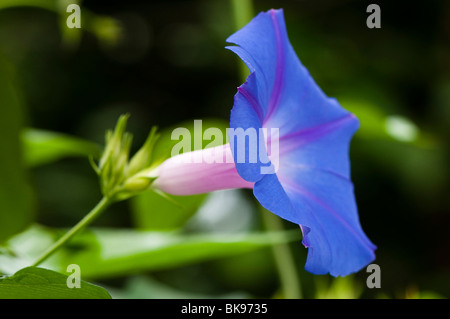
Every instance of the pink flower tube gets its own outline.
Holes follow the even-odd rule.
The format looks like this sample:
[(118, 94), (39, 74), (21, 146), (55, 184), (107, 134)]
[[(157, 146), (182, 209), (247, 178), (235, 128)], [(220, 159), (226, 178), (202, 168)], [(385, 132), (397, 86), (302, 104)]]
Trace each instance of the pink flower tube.
[(249, 182), (240, 177), (236, 169), (229, 143), (221, 146), (181, 154), (172, 157), (168, 159), (159, 166), (154, 173), (158, 176), (152, 186), (154, 188), (173, 195), (190, 195), (204, 193), (219, 190), (237, 188), (253, 188), (254, 183)]

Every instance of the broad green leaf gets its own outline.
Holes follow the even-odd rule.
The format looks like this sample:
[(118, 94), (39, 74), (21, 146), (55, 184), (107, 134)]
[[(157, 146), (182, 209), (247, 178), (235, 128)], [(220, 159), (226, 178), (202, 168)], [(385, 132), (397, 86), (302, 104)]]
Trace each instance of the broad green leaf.
[(151, 270), (158, 270), (177, 267), (189, 264), (241, 254), (272, 245), (300, 239), (298, 231), (290, 232), (287, 237), (285, 232), (241, 234), (210, 234), (190, 235), (173, 232), (142, 232), (131, 230), (117, 230), (97, 229), (73, 241), (73, 244), (83, 248), (71, 254), (66, 254), (66, 264), (76, 263), (81, 267), (85, 278), (104, 278)]
[[(83, 279), (107, 278), (141, 272), (166, 269), (242, 254), (273, 245), (294, 241), (300, 241), (300, 231), (276, 232), (265, 233), (213, 234), (188, 234), (177, 232), (165, 232), (107, 229), (94, 229), (87, 230), (73, 238), (69, 243), (43, 263), (42, 266), (61, 272), (65, 272), (68, 264), (76, 264), (80, 266)], [(10, 239), (6, 248), (9, 252), (0, 253), (0, 272), (9, 273), (17, 270), (21, 266), (28, 264), (35, 260), (50, 243), (39, 242), (39, 237), (54, 241), (58, 236), (53, 236), (55, 232), (36, 225), (24, 232)], [(60, 230), (57, 235), (62, 235)]]
[(100, 151), (100, 146), (84, 140), (59, 133), (34, 129), (25, 129), (22, 134), (22, 140), (24, 147), (24, 156), (26, 164), (30, 167), (51, 163), (66, 157), (80, 157), (97, 156)]
[(136, 227), (143, 230), (172, 230), (182, 227), (185, 223), (198, 209), (206, 197), (206, 194), (203, 194), (191, 196), (176, 196), (159, 194), (153, 191), (148, 191), (132, 198), (130, 202)]
[(20, 270), (10, 277), (0, 278), (0, 299), (111, 299), (109, 293), (104, 289), (100, 287), (84, 281), (80, 281), (80, 288), (69, 288), (67, 283), (69, 278), (65, 275), (46, 269), (35, 267), (29, 267)]
[(20, 134), (23, 123), (23, 108), (14, 78), (13, 71), (0, 55), (0, 167), (0, 243), (9, 237), (24, 229), (32, 220), (33, 216), (32, 197), (32, 191), (26, 175), (25, 168), (22, 159), (22, 152), (20, 140)]
[(245, 233), (260, 228), (259, 221), (260, 217), (257, 210), (258, 204), (256, 206), (254, 199), (249, 197), (243, 189), (228, 189), (209, 193), (194, 216), (185, 224), (184, 229), (194, 232), (223, 233)]
[[(25, 268), (33, 264), (37, 259), (44, 248), (49, 247), (56, 241), (58, 233), (37, 225), (33, 225), (24, 231), (8, 239), (4, 246), (0, 246), (0, 275), (11, 275), (23, 268)], [(58, 261), (59, 262), (58, 256), (52, 257), (51, 258)]]

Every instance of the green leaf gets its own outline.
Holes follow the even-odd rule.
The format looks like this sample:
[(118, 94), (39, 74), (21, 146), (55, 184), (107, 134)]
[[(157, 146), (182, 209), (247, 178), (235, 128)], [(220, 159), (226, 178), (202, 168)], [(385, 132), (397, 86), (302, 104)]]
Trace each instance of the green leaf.
[(36, 261), (42, 251), (45, 247), (49, 247), (57, 240), (55, 231), (51, 231), (48, 229), (34, 224), (24, 231), (10, 238), (2, 248), (0, 245), (0, 278), (2, 274), (11, 275), (21, 269), (31, 265)]
[(23, 229), (31, 222), (33, 217), (32, 190), (27, 178), (24, 165), (22, 159), (22, 151), (20, 141), (20, 133), (23, 123), (23, 108), (14, 78), (14, 73), (11, 67), (0, 57), (0, 110), (1, 114), (0, 119), (0, 199), (0, 243)]
[(300, 239), (299, 231), (241, 234), (208, 234), (190, 235), (174, 232), (142, 232), (131, 230), (119, 230), (97, 229), (73, 239), (73, 246), (82, 248), (71, 252), (65, 251), (66, 261), (62, 264), (74, 263), (79, 265), (83, 271), (84, 278), (106, 278), (144, 271), (172, 268), (194, 263), (247, 253), (256, 249)]
[[(274, 245), (294, 241), (300, 241), (300, 230), (277, 232), (202, 234), (186, 234), (178, 232), (163, 232), (108, 229), (93, 229), (79, 234), (41, 265), (64, 273), (68, 264), (78, 264), (82, 271), (82, 278), (89, 279), (108, 278), (146, 271), (168, 269), (231, 256), (236, 256)], [(26, 231), (10, 239), (6, 248), (9, 252), (0, 252), (0, 271), (7, 273), (12, 273), (24, 265), (32, 263), (42, 252), (47, 247), (57, 238), (54, 231), (35, 225)], [(59, 236), (63, 233), (58, 231)]]
[(148, 191), (132, 198), (130, 202), (135, 224), (138, 229), (147, 230), (173, 230), (182, 227), (189, 218), (193, 216), (197, 210), (206, 198), (206, 194), (195, 195), (191, 196), (177, 196), (161, 194), (152, 191)]
[(67, 284), (68, 276), (46, 269), (34, 267), (29, 267), (20, 270), (10, 277), (0, 279), (0, 299), (110, 299), (111, 297), (107, 291), (100, 287), (84, 281), (80, 281), (80, 288), (69, 288)]
[(101, 148), (96, 144), (63, 134), (54, 132), (34, 129), (26, 129), (22, 134), (22, 142), (24, 146), (24, 155), (26, 164), (30, 167), (33, 167), (54, 162), (66, 157), (80, 157), (97, 156), (100, 152)]

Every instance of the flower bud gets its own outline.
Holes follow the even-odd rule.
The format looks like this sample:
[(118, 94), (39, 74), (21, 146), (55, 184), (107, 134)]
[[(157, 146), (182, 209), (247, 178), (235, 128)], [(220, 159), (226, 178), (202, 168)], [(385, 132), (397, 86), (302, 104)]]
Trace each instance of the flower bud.
[(125, 131), (128, 117), (128, 115), (122, 115), (119, 118), (114, 131), (106, 131), (106, 143), (105, 148), (98, 165), (93, 164), (94, 169), (97, 173), (99, 177), (102, 192), (105, 197), (121, 200), (135, 195), (140, 192), (150, 188), (152, 183), (155, 178), (146, 176), (147, 171), (151, 165), (151, 157), (154, 145), (157, 138), (156, 127), (152, 129), (146, 141), (140, 150), (129, 161), (132, 139), (132, 135)]

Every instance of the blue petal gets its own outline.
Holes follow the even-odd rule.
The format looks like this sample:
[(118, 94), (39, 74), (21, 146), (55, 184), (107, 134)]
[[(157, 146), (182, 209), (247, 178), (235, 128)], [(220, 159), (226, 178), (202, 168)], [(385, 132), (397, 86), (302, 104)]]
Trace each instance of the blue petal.
[(289, 180), (281, 180), (275, 175), (267, 175), (255, 184), (253, 192), (262, 206), (281, 217), (294, 223), (301, 225), (303, 236), (303, 245), (308, 248), (308, 254), (305, 269), (313, 274), (325, 274), (329, 273), (334, 276), (345, 276), (351, 273), (358, 271), (372, 262), (376, 258), (373, 252), (376, 248), (363, 232), (359, 220), (353, 192), (353, 184), (345, 178), (330, 172), (300, 166), (293, 174), (292, 179), (297, 179), (300, 175), (304, 183), (300, 186)]
[[(238, 89), (238, 93), (235, 96), (234, 106), (231, 112), (230, 119), (230, 129), (229, 138), (230, 144), (237, 170), (241, 177), (247, 181), (254, 182), (260, 180), (263, 176), (260, 169), (264, 166), (270, 166), (270, 162), (268, 159), (265, 145), (264, 136), (260, 133), (262, 114), (259, 108), (259, 104), (254, 97), (256, 90), (254, 78), (254, 72), (249, 77), (247, 82)], [(245, 136), (242, 132), (247, 133), (255, 138), (252, 144), (249, 139), (245, 140)], [(255, 161), (250, 161), (251, 153), (258, 155)], [(238, 133), (240, 129), (240, 134), (233, 134), (233, 130)], [(264, 163), (260, 160), (266, 160), (269, 163)], [(239, 145), (239, 139), (244, 142)], [(239, 158), (243, 155), (244, 161)], [(265, 154), (261, 158), (259, 154)]]
[[(255, 89), (251, 92), (258, 103), (258, 112), (264, 114), (261, 125), (268, 127), (275, 127), (280, 128), (282, 135), (316, 126), (347, 116), (349, 112), (344, 109), (333, 99), (328, 98), (314, 81), (306, 68), (302, 65), (289, 41), (287, 33), (282, 10), (271, 10), (261, 13), (246, 26), (228, 38), (227, 41), (239, 45), (228, 48), (237, 54), (247, 65), (251, 72), (255, 74), (253, 78), (248, 78), (247, 82), (256, 82), (251, 84)], [(295, 122), (291, 119), (295, 113)], [(236, 125), (241, 123), (232, 123)]]
[[(329, 273), (334, 276), (343, 276), (359, 270), (373, 260), (375, 247), (363, 232), (359, 222), (353, 189), (350, 179), (349, 145), (354, 132), (359, 128), (359, 122), (355, 116), (342, 108), (336, 100), (326, 96), (314, 81), (305, 67), (301, 64), (288, 39), (282, 10), (271, 10), (256, 17), (245, 27), (230, 37), (227, 41), (239, 45), (229, 48), (238, 55), (249, 67), (251, 74), (237, 92), (230, 120), (230, 128), (279, 128), (280, 136), (279, 169), (277, 174), (263, 175), (260, 169), (261, 163), (236, 163), (237, 170), (244, 179), (255, 183), (254, 195), (264, 207), (283, 218), (300, 225), (303, 232), (303, 244), (309, 249), (305, 269), (316, 274)], [(236, 162), (237, 148), (231, 147)], [(265, 148), (258, 139), (258, 147), (266, 152)]]
[(285, 179), (279, 177), (284, 189), (292, 204), (305, 220), (300, 224), (309, 229), (304, 234), (303, 244), (309, 248), (305, 269), (313, 273), (320, 274), (329, 273), (334, 276), (344, 276), (359, 270), (364, 267), (375, 259), (374, 251), (375, 247), (364, 233), (360, 224), (353, 189), (353, 185), (348, 179), (333, 172), (301, 165), (290, 169), (290, 177)]

